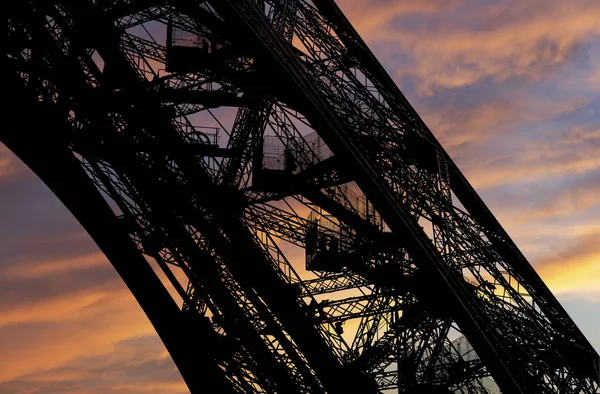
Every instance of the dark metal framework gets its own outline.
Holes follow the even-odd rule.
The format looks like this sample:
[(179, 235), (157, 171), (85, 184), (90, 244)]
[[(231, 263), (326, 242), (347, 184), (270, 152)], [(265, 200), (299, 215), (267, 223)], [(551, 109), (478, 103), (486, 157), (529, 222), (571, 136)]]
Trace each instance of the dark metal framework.
[(0, 130), (0, 140), (30, 166), (78, 219), (114, 265), (154, 325), (192, 392), (341, 393), (397, 392), (402, 393), (598, 393), (599, 357), (363, 42), (333, 0), (29, 1), (14, 2), (8, 16), (8, 107), (11, 117), (28, 121)]

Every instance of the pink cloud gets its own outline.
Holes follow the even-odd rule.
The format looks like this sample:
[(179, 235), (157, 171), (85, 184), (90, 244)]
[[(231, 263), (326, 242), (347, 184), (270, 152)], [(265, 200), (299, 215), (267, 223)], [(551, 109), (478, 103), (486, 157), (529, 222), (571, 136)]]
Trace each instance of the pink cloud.
[(10, 152), (6, 146), (0, 143), (0, 181), (7, 178), (16, 172), (17, 166), (16, 161), (14, 155)]
[[(515, 76), (522, 76), (534, 79), (543, 78), (551, 69), (563, 64), (580, 45), (582, 41), (600, 33), (600, 24), (597, 17), (600, 13), (600, 3), (594, 0), (565, 2), (554, 0), (537, 0), (528, 2), (511, 1), (483, 7), (467, 2), (458, 10), (459, 2), (445, 2), (441, 3), (409, 2), (400, 6), (384, 5), (377, 7), (365, 7), (349, 3), (343, 7), (361, 35), (370, 43), (386, 47), (384, 56), (390, 56), (399, 52), (409, 54), (413, 61), (409, 64), (398, 62), (392, 65), (397, 78), (412, 77), (418, 80), (420, 93), (431, 94), (437, 87), (454, 88), (469, 85), (487, 77), (502, 81)], [(401, 18), (408, 15), (413, 18), (418, 13), (427, 15), (418, 28)], [(451, 12), (460, 13), (460, 20)]]

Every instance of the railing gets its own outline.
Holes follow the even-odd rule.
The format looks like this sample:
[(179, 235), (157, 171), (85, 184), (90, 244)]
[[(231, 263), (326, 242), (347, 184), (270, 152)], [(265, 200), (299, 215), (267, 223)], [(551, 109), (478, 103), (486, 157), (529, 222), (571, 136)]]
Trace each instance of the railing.
[(171, 40), (170, 45), (174, 47), (182, 47), (197, 48), (206, 49), (210, 52), (211, 44), (208, 38), (199, 35), (176, 27), (172, 27), (171, 34)]
[[(333, 155), (330, 149), (315, 132), (303, 137), (306, 143), (304, 144), (296, 144), (283, 142), (279, 136), (269, 135), (263, 137), (263, 169), (276, 170), (290, 170), (294, 171), (307, 168), (325, 160)], [(307, 149), (300, 152), (297, 146), (303, 146)], [(310, 162), (304, 162), (306, 157)]]

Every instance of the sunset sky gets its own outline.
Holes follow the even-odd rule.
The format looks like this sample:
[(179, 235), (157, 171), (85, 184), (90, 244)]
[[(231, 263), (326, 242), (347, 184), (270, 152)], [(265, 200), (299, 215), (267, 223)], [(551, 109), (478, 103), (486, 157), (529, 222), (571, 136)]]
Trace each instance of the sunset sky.
[[(347, 0), (339, 2), (344, 12), (498, 218), (592, 344), (600, 352), (600, 0), (432, 0)], [(120, 278), (86, 233), (45, 186), (0, 143), (0, 394), (51, 393), (143, 393), (188, 393), (186, 388), (156, 333)]]

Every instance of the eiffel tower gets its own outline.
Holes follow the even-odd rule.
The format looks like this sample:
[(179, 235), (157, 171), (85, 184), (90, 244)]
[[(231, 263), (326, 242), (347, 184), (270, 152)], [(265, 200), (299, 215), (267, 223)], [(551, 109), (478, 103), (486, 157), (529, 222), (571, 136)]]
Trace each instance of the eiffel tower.
[(8, 114), (14, 122), (0, 131), (0, 140), (40, 177), (73, 214), (112, 263), (156, 329), (192, 393), (528, 393), (597, 394), (600, 362), (597, 354), (332, 0), (210, 0), (21, 1), (13, 2), (8, 13)]

